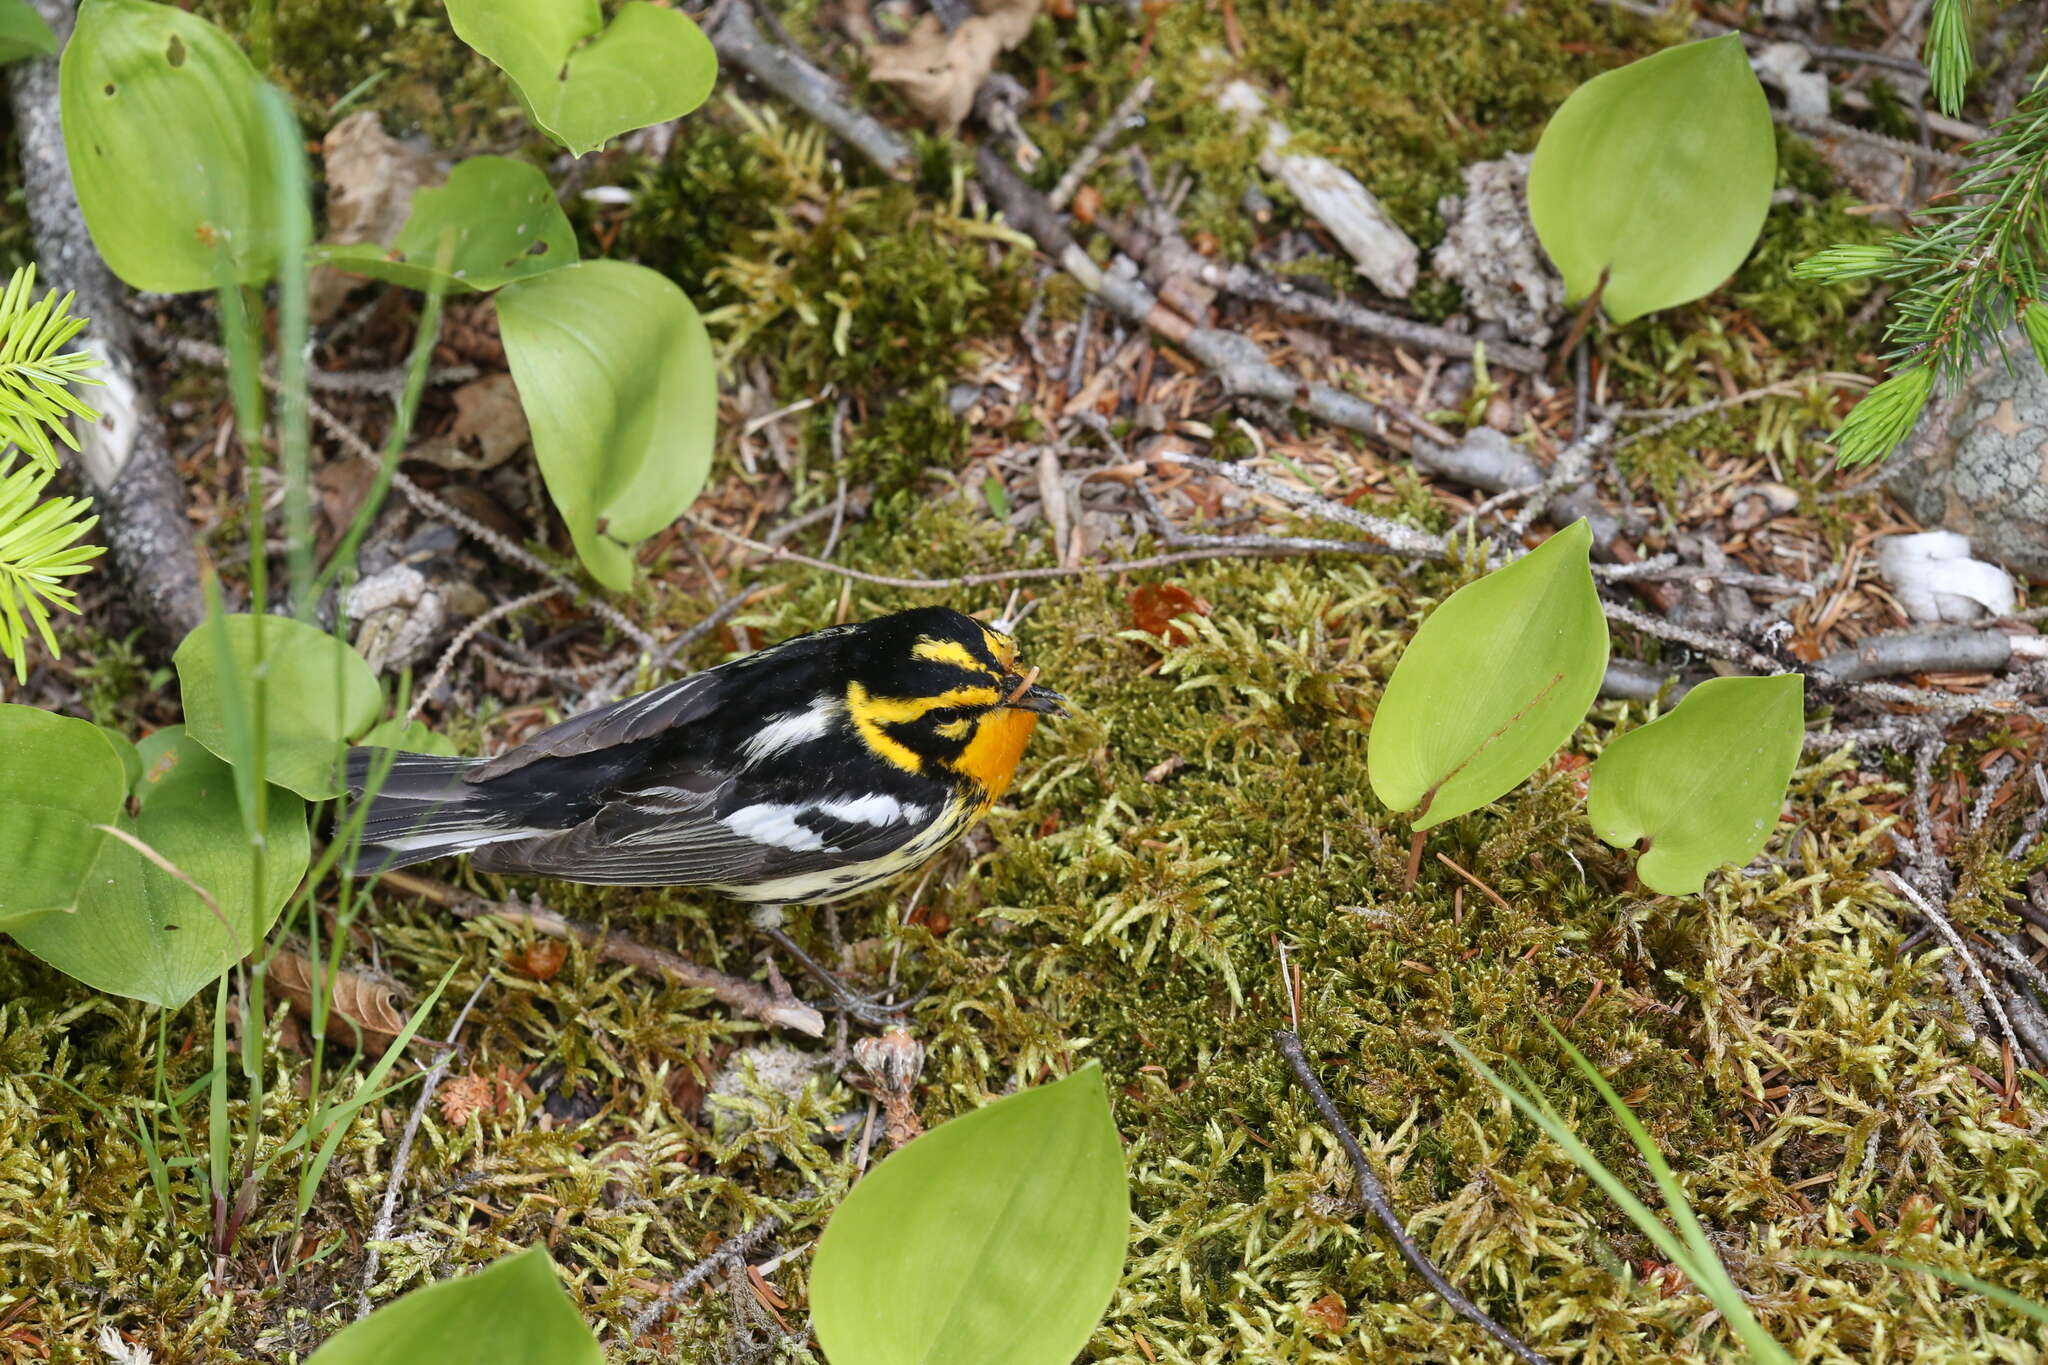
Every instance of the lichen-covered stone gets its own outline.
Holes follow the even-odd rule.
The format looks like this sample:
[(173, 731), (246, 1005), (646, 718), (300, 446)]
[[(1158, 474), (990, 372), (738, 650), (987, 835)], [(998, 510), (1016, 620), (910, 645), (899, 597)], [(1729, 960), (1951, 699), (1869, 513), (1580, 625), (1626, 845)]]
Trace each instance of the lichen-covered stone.
[(1510, 338), (1539, 346), (1548, 342), (1563, 311), (1564, 284), (1545, 257), (1526, 209), (1526, 189), (1530, 156), (1511, 153), (1502, 159), (1477, 163), (1464, 169), (1465, 194), (1446, 197), (1438, 206), (1449, 228), (1432, 261), (1438, 274), (1462, 288), (1467, 310), (1480, 319), (1501, 323)]
[(1960, 390), (1932, 401), (1906, 445), (1895, 455), (1887, 477), (1891, 489), (1922, 524), (1967, 535), (1978, 553), (2027, 574), (2048, 575), (2048, 380), (2022, 342), (2007, 361), (1994, 354)]

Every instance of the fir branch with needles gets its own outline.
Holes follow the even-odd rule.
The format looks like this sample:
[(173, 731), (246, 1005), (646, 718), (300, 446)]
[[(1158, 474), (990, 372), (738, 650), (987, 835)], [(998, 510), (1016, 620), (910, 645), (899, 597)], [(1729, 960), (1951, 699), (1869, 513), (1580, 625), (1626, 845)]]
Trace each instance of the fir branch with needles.
[(99, 383), (83, 372), (97, 362), (89, 352), (64, 350), (86, 324), (69, 313), (72, 296), (49, 291), (39, 301), (34, 298), (34, 267), (17, 270), (0, 296), (0, 654), (13, 663), (17, 680), (26, 681), (28, 642), (38, 637), (54, 657), (59, 648), (52, 626), (52, 609), (76, 612), (75, 591), (65, 580), (86, 570), (104, 547), (78, 544), (97, 523), (85, 497), (42, 497), (59, 467), (55, 441), (78, 448), (67, 423), (74, 416), (91, 422), (99, 416), (70, 392), (73, 385)]
[(1798, 277), (1827, 283), (1863, 277), (1887, 280), (1895, 291), (1885, 332), (1891, 377), (1865, 395), (1833, 434), (1840, 465), (1855, 466), (1883, 458), (1905, 438), (1938, 385), (1950, 390), (1964, 382), (1990, 347), (2006, 348), (2005, 333), (2019, 322), (2039, 363), (2048, 369), (2048, 299), (2044, 299), (2043, 264), (2048, 256), (2048, 90), (2037, 86), (1968, 153), (1968, 165), (1958, 185), (1925, 207), (1911, 229), (1876, 245), (1841, 245), (1816, 253), (1795, 269)]

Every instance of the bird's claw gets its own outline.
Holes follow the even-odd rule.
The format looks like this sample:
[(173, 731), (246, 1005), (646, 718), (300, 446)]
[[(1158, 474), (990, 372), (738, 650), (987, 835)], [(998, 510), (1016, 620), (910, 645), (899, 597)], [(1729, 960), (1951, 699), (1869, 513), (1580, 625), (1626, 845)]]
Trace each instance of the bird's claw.
[(921, 992), (900, 1003), (886, 1002), (854, 990), (794, 941), (785, 930), (756, 918), (756, 926), (825, 987), (830, 997), (822, 1008), (843, 1013), (852, 1020), (871, 1028), (885, 1028), (899, 1023), (910, 1008), (925, 997), (928, 992)]

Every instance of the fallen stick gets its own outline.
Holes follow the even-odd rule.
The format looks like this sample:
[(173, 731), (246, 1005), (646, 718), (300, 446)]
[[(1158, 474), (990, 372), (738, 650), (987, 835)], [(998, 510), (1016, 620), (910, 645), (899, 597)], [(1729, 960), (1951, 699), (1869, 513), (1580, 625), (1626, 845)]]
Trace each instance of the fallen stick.
[(545, 909), (498, 903), (481, 902), (450, 906), (453, 913), (465, 919), (491, 918), (526, 925), (540, 932), (595, 948), (600, 958), (625, 964), (647, 973), (665, 975), (686, 986), (704, 990), (730, 1008), (775, 1027), (791, 1029), (813, 1037), (822, 1037), (826, 1029), (820, 1012), (795, 998), (780, 998), (755, 983), (715, 971), (665, 950), (607, 934), (597, 927), (577, 922)]
[(671, 952), (618, 937), (544, 909), (474, 899), (445, 884), (398, 870), (379, 873), (378, 880), (407, 894), (422, 896), (463, 919), (493, 918), (526, 925), (542, 933), (596, 947), (601, 959), (619, 962), (651, 974), (665, 974), (690, 987), (705, 990), (731, 1008), (776, 1027), (789, 1028), (817, 1038), (824, 1035), (824, 1020), (817, 1010), (795, 999), (780, 999), (754, 983), (709, 969)]
[(2012, 656), (2012, 639), (2001, 631), (1952, 628), (1917, 632), (1895, 633), (1869, 637), (1850, 647), (1824, 656), (1814, 668), (1841, 682), (1861, 682), (1880, 677), (1933, 672), (1994, 672), (2004, 667)]
[(1548, 1361), (1478, 1307), (1447, 1280), (1415, 1243), (1393, 1208), (1389, 1197), (1358, 1141), (1307, 1063), (1298, 1034), (1282, 1029), (1273, 1034), (1275, 1046), (1310, 1099), (1325, 1124), (1331, 1128), (1349, 1158), (1357, 1176), (1361, 1201), (1382, 1225), (1404, 1261), (1454, 1310), (1474, 1323), (1526, 1365), (1548, 1365)]
[[(1345, 299), (1326, 298), (1247, 265), (1206, 262), (1197, 275), (1201, 282), (1213, 288), (1300, 315), (1427, 351), (1468, 359), (1473, 357), (1480, 339), (1444, 328), (1384, 313)], [(1544, 368), (1547, 360), (1538, 350), (1505, 340), (1485, 341), (1483, 350), (1489, 364), (1521, 372), (1534, 373)]]
[[(102, 533), (116, 564), (155, 628), (175, 642), (204, 620), (206, 611), (186, 495), (141, 365), (134, 357), (131, 329), (124, 307), (126, 292), (99, 255), (88, 234), (70, 174), (59, 117), (57, 59), (39, 58), (13, 64), (8, 79), (10, 102), (19, 138), (26, 204), (44, 284), (76, 295), (76, 312), (89, 320), (85, 346), (100, 357), (96, 375), (105, 386), (88, 396), (103, 416), (81, 430), (76, 462), (91, 490)], [(76, 12), (73, 0), (35, 0), (35, 8), (63, 43), (69, 37)]]
[(1148, 328), (1211, 369), (1227, 393), (1295, 406), (1330, 424), (1384, 437), (1391, 414), (1373, 403), (1326, 384), (1303, 381), (1273, 366), (1255, 342), (1234, 332), (1197, 325), (1163, 305), (1144, 284), (1107, 274), (1079, 247), (1058, 214), (986, 144), (976, 153), (977, 175), (995, 205), (1013, 225), (1033, 238), (1040, 248), (1103, 303), (1128, 320)]
[(740, 69), (828, 129), (889, 176), (907, 179), (914, 154), (909, 143), (901, 135), (849, 103), (836, 79), (790, 49), (767, 38), (757, 26), (749, 0), (729, 0), (705, 30), (720, 58)]

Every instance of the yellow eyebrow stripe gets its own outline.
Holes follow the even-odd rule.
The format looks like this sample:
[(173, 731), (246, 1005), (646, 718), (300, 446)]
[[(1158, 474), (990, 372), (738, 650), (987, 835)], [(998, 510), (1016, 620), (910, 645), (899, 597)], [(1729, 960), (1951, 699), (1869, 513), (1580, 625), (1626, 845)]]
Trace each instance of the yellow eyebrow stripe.
[(901, 724), (917, 720), (933, 710), (965, 706), (993, 707), (1003, 698), (1001, 692), (993, 686), (961, 686), (930, 696), (897, 698), (873, 697), (859, 683), (849, 685), (847, 696), (849, 710), (857, 721), (866, 721), (878, 725)]
[(956, 641), (926, 636), (920, 638), (913, 647), (912, 653), (915, 658), (950, 665), (971, 672), (986, 672), (986, 663), (974, 657), (967, 647)]

